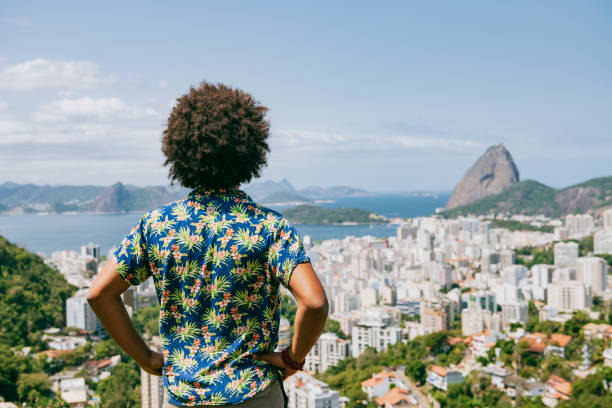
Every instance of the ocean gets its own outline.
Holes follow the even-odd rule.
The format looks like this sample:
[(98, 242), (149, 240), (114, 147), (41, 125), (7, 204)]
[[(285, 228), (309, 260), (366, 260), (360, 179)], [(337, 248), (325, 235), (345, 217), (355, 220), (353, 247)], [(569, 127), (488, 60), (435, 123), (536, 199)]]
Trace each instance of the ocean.
[[(56, 250), (79, 250), (81, 245), (92, 242), (100, 245), (101, 254), (106, 254), (113, 246), (117, 246), (133, 225), (138, 221), (141, 213), (107, 215), (89, 214), (66, 214), (32, 215), (0, 216), (0, 234), (12, 242), (33, 252), (49, 256)], [(444, 206), (449, 197), (448, 193), (436, 196), (412, 197), (396, 194), (383, 194), (370, 197), (350, 197), (337, 199), (333, 202), (319, 204), (326, 207), (348, 207), (363, 208), (388, 217), (415, 217), (433, 214), (436, 208)], [(371, 235), (377, 237), (395, 236), (397, 225), (391, 224), (353, 225), (320, 225), (298, 224), (296, 226), (301, 235), (310, 235), (314, 241), (341, 238), (348, 236), (360, 236)], [(271, 207), (282, 212), (283, 207)]]

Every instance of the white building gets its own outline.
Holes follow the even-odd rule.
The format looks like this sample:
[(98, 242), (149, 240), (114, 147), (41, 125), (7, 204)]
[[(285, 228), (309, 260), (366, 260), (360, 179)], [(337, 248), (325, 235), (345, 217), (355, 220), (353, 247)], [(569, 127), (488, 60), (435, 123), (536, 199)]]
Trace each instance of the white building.
[(364, 352), (367, 347), (371, 347), (375, 349), (379, 352), (384, 351), (389, 345), (394, 344), (401, 340), (401, 329), (393, 326), (387, 327), (384, 323), (378, 322), (360, 322), (352, 328), (352, 356), (356, 358)]
[(304, 369), (306, 371), (323, 373), (322, 372), (326, 371), (329, 367), (334, 366), (341, 360), (350, 356), (350, 341), (341, 339), (335, 333), (323, 333), (319, 338), (308, 354), (306, 358)]
[(566, 226), (568, 230), (570, 238), (581, 238), (592, 233), (594, 228), (594, 221), (593, 217), (589, 214), (572, 214), (566, 216), (565, 221)]
[(89, 245), (82, 245), (81, 248), (81, 256), (86, 257), (90, 257), (95, 259), (98, 260), (100, 256), (100, 245), (91, 243), (87, 244)]
[(150, 374), (145, 371), (141, 368), (140, 372), (141, 376), (141, 394), (142, 408), (162, 408), (164, 395), (163, 394), (163, 377)]
[(501, 305), (502, 311), (502, 320), (504, 325), (507, 325), (511, 323), (520, 323), (525, 324), (528, 320), (528, 302), (524, 300), (518, 301)]
[(474, 335), (482, 332), (485, 328), (485, 320), (491, 313), (486, 311), (479, 308), (468, 308), (461, 311), (461, 325), (463, 337), (464, 336)]
[(512, 285), (517, 286), (520, 281), (527, 276), (527, 268), (522, 265), (510, 265), (504, 267), (501, 272), (502, 278), (504, 283)]
[(612, 230), (604, 230), (594, 233), (594, 254), (612, 254)]
[(84, 329), (94, 333), (101, 325), (97, 317), (91, 308), (86, 298), (88, 292), (88, 288), (81, 288), (74, 295), (66, 300), (66, 326)]
[(288, 408), (339, 408), (339, 395), (338, 391), (331, 390), (327, 384), (312, 377), (302, 372), (298, 372), (284, 381), (284, 386), (289, 399)]
[(551, 265), (542, 264), (538, 264), (531, 267), (532, 277), (532, 295), (534, 299), (539, 300), (546, 300), (547, 291), (548, 285), (552, 282), (554, 267)]
[(362, 289), (359, 294), (360, 308), (366, 308), (374, 306), (378, 303), (378, 290), (369, 286), (368, 288)]
[(61, 398), (69, 404), (71, 408), (84, 408), (88, 403), (88, 396), (87, 394), (89, 390), (85, 382), (85, 379), (81, 377), (60, 380), (59, 387)]
[(279, 325), (278, 336), (278, 343), (275, 351), (281, 351), (289, 345), (291, 341), (291, 329), (290, 322), (285, 318), (281, 316)]
[(585, 284), (586, 287), (591, 287), (593, 295), (603, 295), (606, 290), (608, 270), (608, 265), (604, 259), (596, 257), (581, 257), (577, 259), (576, 270), (576, 280)]
[(332, 309), (333, 313), (347, 313), (357, 309), (358, 307), (358, 298), (356, 294), (344, 292), (340, 292), (332, 298)]
[(462, 374), (458, 371), (449, 369), (449, 368), (434, 365), (428, 373), (426, 381), (435, 387), (444, 391), (447, 391), (448, 386), (454, 383), (459, 383), (463, 382), (463, 378)]
[(577, 310), (589, 310), (592, 305), (591, 291), (590, 287), (586, 287), (583, 283), (576, 281), (566, 281), (549, 283), (547, 305), (561, 311), (571, 312)]
[(559, 242), (554, 245), (554, 266), (574, 266), (578, 257), (578, 243), (574, 242)]
[(604, 229), (608, 231), (612, 231), (612, 208), (610, 208), (603, 213), (603, 225)]

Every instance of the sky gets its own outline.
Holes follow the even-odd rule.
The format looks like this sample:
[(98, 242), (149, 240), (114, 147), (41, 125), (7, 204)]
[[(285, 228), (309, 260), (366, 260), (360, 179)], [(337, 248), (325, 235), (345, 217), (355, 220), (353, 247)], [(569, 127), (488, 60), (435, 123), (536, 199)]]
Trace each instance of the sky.
[(215, 2), (178, 0), (171, 2), (54, 2), (0, 1), (0, 182), (110, 185), (117, 181), (140, 186), (168, 184), (167, 168), (162, 166), (161, 135), (175, 99), (203, 81), (222, 82), (247, 91), (268, 108), (271, 131), (269, 160), (259, 180), (289, 180), (295, 187), (347, 185), (372, 191), (450, 191), (488, 146), (502, 142), (511, 153), (523, 179), (533, 179), (558, 188), (612, 173), (612, 4), (608, 1), (491, 1), (381, 2), (342, 1), (330, 2)]

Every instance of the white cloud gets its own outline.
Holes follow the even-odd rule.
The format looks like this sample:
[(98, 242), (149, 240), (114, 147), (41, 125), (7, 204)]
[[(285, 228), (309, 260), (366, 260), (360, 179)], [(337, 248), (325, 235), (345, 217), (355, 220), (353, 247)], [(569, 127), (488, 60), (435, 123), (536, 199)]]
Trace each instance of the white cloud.
[(121, 99), (116, 97), (95, 99), (90, 97), (80, 97), (82, 98), (70, 99), (67, 98), (54, 101), (41, 107), (34, 115), (34, 119), (39, 122), (58, 122), (70, 119), (89, 118), (105, 119), (114, 118), (121, 118), (128, 119), (155, 116), (159, 114), (153, 108), (138, 108), (130, 106)]
[(32, 26), (32, 22), (30, 18), (26, 17), (20, 17), (22, 18), (8, 19), (5, 21), (10, 25), (11, 25), (19, 27), (28, 27)]
[(19, 91), (27, 91), (45, 88), (66, 88), (71, 89), (86, 88), (90, 88), (105, 84), (111, 83), (115, 80), (112, 76), (102, 77), (96, 64), (90, 61), (66, 61), (48, 60), (39, 58), (14, 65), (6, 67), (0, 72), (0, 89)]
[(8, 104), (5, 101), (1, 100), (0, 101), (0, 111), (5, 110), (8, 108)]
[(9, 119), (5, 118), (0, 118), (0, 131), (1, 141), (6, 141), (8, 136), (15, 134), (20, 134), (27, 131), (30, 128), (27, 124)]
[(361, 151), (410, 150), (466, 150), (483, 148), (484, 144), (468, 139), (459, 139), (423, 136), (372, 135), (368, 134), (364, 135), (356, 134), (349, 135), (330, 132), (323, 132), (300, 130), (281, 130), (272, 131), (272, 141), (278, 148), (289, 150), (298, 150), (324, 152), (329, 151)]
[(158, 83), (158, 88), (167, 88), (168, 84), (167, 82), (163, 80)]

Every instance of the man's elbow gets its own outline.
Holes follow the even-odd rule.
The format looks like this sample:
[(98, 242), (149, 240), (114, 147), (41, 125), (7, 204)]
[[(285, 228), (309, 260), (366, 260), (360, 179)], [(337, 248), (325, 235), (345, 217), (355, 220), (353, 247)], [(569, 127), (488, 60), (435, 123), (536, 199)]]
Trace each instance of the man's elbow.
[(328, 315), (329, 305), (327, 297), (324, 293), (322, 296), (320, 296), (309, 298), (305, 305), (304, 305), (306, 309), (311, 310), (318, 313), (322, 315)]
[(95, 303), (100, 297), (101, 294), (99, 290), (97, 290), (93, 287), (90, 287), (86, 295), (86, 299), (89, 304)]

